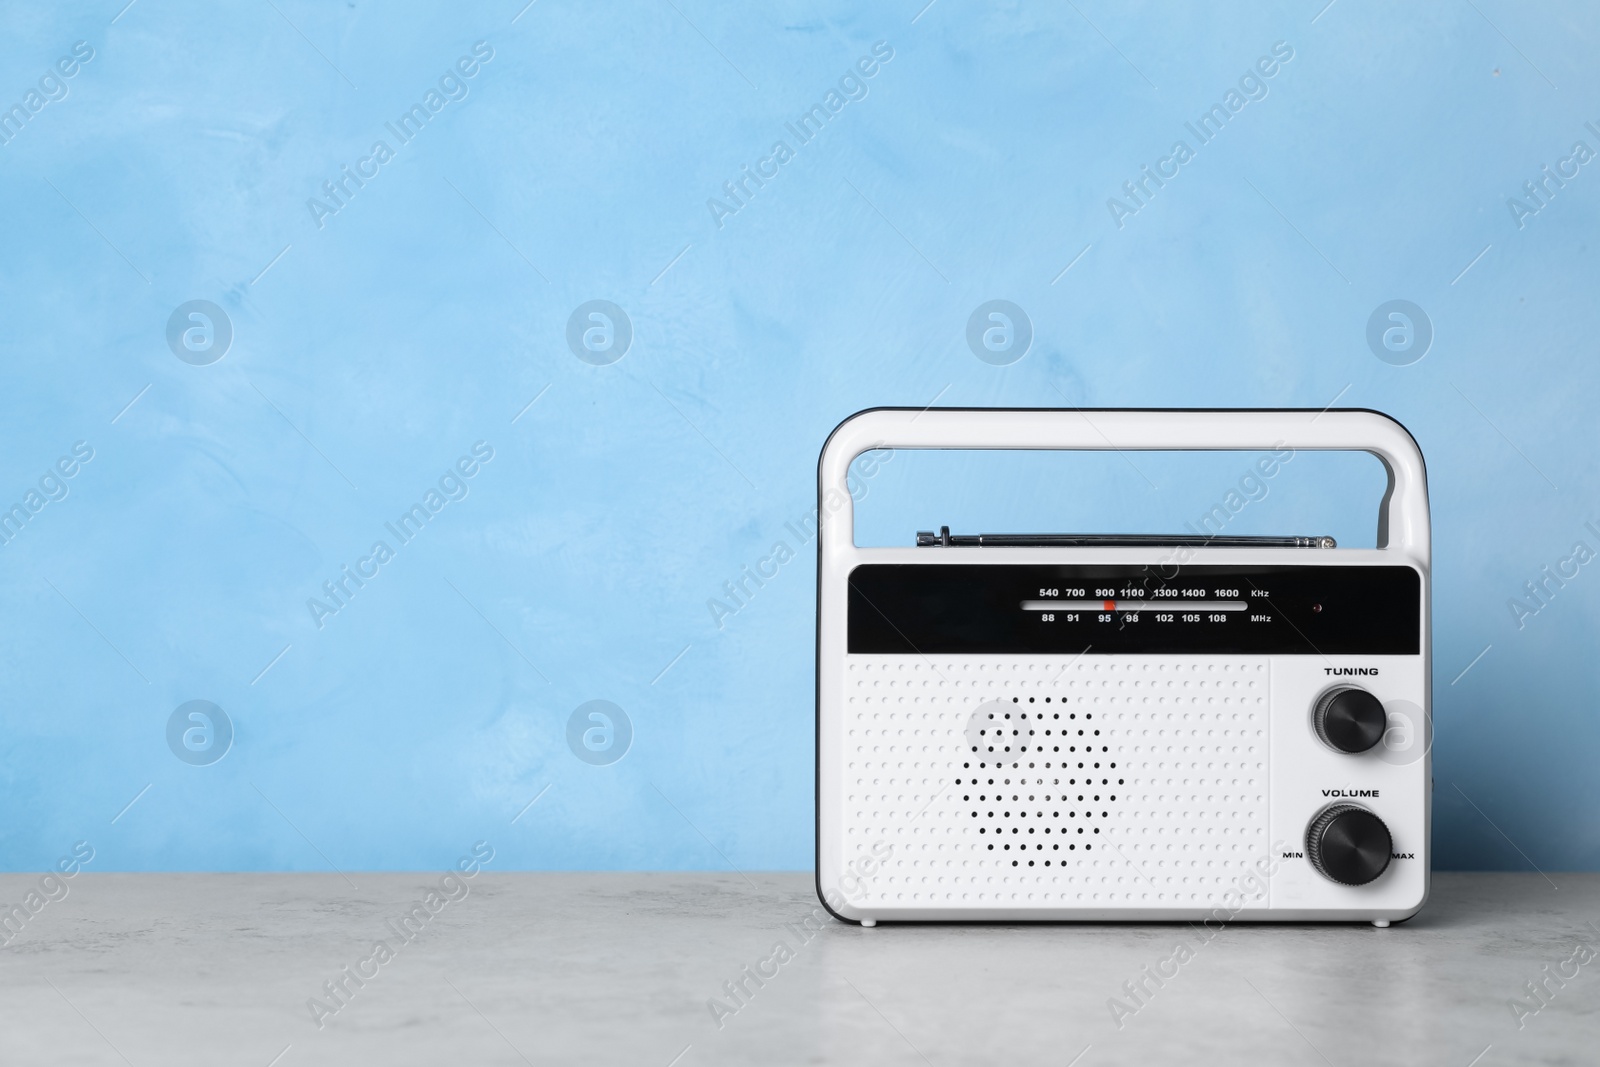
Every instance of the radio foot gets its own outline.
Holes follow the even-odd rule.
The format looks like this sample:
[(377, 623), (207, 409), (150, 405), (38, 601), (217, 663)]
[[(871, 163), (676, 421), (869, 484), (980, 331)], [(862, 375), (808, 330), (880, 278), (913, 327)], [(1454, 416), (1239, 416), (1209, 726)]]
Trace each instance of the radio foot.
[(872, 919), (863, 919), (859, 921), (861, 926), (867, 928), (871, 928), (876, 926), (876, 920)]
[(1390, 920), (1384, 919), (1372, 920), (1372, 925), (1377, 928), (1388, 928), (1390, 925)]

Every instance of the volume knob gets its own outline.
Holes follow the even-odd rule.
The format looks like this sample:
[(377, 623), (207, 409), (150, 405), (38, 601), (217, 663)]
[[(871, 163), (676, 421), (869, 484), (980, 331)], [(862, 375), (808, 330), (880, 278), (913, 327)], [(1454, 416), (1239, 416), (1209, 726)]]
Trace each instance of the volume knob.
[(1387, 728), (1387, 714), (1381, 702), (1369, 692), (1353, 686), (1338, 686), (1322, 694), (1317, 701), (1314, 710), (1314, 727), (1319, 737), (1332, 748), (1347, 754), (1356, 754), (1369, 750), (1381, 740)]
[(1351, 886), (1358, 886), (1372, 882), (1385, 871), (1390, 862), (1393, 844), (1391, 835), (1383, 821), (1371, 811), (1354, 804), (1335, 804), (1322, 811), (1309, 825), (1306, 842), (1307, 856), (1317, 871), (1335, 882)]

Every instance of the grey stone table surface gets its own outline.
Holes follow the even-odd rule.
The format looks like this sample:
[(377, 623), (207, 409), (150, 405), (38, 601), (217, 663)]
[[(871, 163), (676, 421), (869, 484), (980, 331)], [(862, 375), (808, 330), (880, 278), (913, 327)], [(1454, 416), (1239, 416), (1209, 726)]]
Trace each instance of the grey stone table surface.
[(40, 876), (0, 875), (0, 902), (32, 901), (0, 937), (0, 1064), (222, 1065), (385, 1064), (861, 1064), (865, 1065), (1070, 1064), (1475, 1065), (1600, 1064), (1600, 874), (1436, 874), (1431, 902), (1415, 920), (1382, 931), (1367, 925), (1229, 925), (1210, 936), (1188, 924), (892, 925), (866, 929), (833, 921), (817, 909), (809, 874), (483, 873), (461, 884), (425, 874), (83, 874), (40, 891)]

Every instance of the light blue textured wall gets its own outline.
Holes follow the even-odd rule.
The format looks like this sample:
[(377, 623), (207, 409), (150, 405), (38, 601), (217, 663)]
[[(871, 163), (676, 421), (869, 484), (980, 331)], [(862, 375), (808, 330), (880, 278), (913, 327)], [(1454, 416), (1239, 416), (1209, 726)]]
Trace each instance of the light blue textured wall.
[[(812, 860), (813, 556), (787, 528), (811, 509), (816, 452), (831, 426), (872, 405), (1368, 406), (1394, 413), (1428, 456), (1435, 521), (1438, 864), (1452, 868), (1600, 867), (1600, 690), (1594, 647), (1600, 564), (1587, 564), (1517, 620), (1507, 602), (1582, 542), (1598, 550), (1596, 251), (1600, 137), (1599, 14), (1583, 3), (1164, 5), (723, 5), (703, 3), (403, 5), (10, 5), (0, 39), (0, 105), (15, 105), (0, 153), (4, 204), (0, 504), (21, 503), (27, 521), (0, 549), (0, 868), (38, 868), (91, 841), (94, 869), (441, 868), (482, 838), (503, 868), (799, 868)], [(896, 458), (873, 488), (874, 529), (886, 538), (1065, 491), (1048, 462), (963, 486)], [(1145, 482), (1112, 460), (1067, 486), (1086, 516), (1184, 520), (1225, 492), (1244, 466), (1155, 467)], [(1371, 472), (1307, 461), (1249, 522), (1371, 531)], [(567, 720), (588, 700), (613, 701), (632, 722), (631, 750), (609, 766), (577, 759)], [(995, 298), (1023, 308), (1033, 335), (1021, 360), (994, 366), (968, 347), (968, 316)], [(632, 337), (620, 361), (580, 360), (568, 343), (568, 318), (593, 299), (623, 308)], [(1373, 311), (1397, 298), (1421, 306), (1433, 338), (1397, 355), (1367, 342)], [(707, 603), (781, 539), (799, 554), (719, 627)], [(235, 735), (222, 760), (185, 748), (173, 712), (197, 699), (223, 708)], [(213, 302), (233, 335), (189, 350), (167, 322), (187, 301)], [(307, 608), (345, 565), (377, 572), (332, 614)], [(406, 544), (385, 527), (436, 488), (437, 514)], [(1177, 174), (1136, 201), (1121, 190), (1148, 164)], [(817, 103), (838, 111), (805, 143), (787, 126)], [(747, 166), (776, 174), (740, 202), (722, 191)], [(1206, 144), (1186, 128), (1216, 103), (1229, 120)], [(1569, 177), (1534, 200), (1523, 186), (1564, 161)], [(416, 103), (429, 118), (405, 141), (389, 128)], [(323, 190), (347, 166), (369, 175), (335, 199)]]

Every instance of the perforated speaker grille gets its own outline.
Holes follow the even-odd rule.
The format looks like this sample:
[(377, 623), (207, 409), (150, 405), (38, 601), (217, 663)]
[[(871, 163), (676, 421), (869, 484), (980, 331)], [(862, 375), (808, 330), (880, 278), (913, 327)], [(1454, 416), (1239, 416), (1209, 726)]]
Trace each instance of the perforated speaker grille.
[[(1268, 662), (1261, 658), (1212, 656), (1197, 662), (1174, 656), (940, 657), (854, 655), (846, 658), (842, 723), (846, 858), (872, 856), (871, 874), (851, 886), (857, 903), (898, 908), (957, 906), (1155, 908), (1212, 906), (1227, 896), (1234, 902), (1248, 865), (1268, 858), (1267, 782)], [(1266, 901), (1252, 889), (1247, 902)]]

